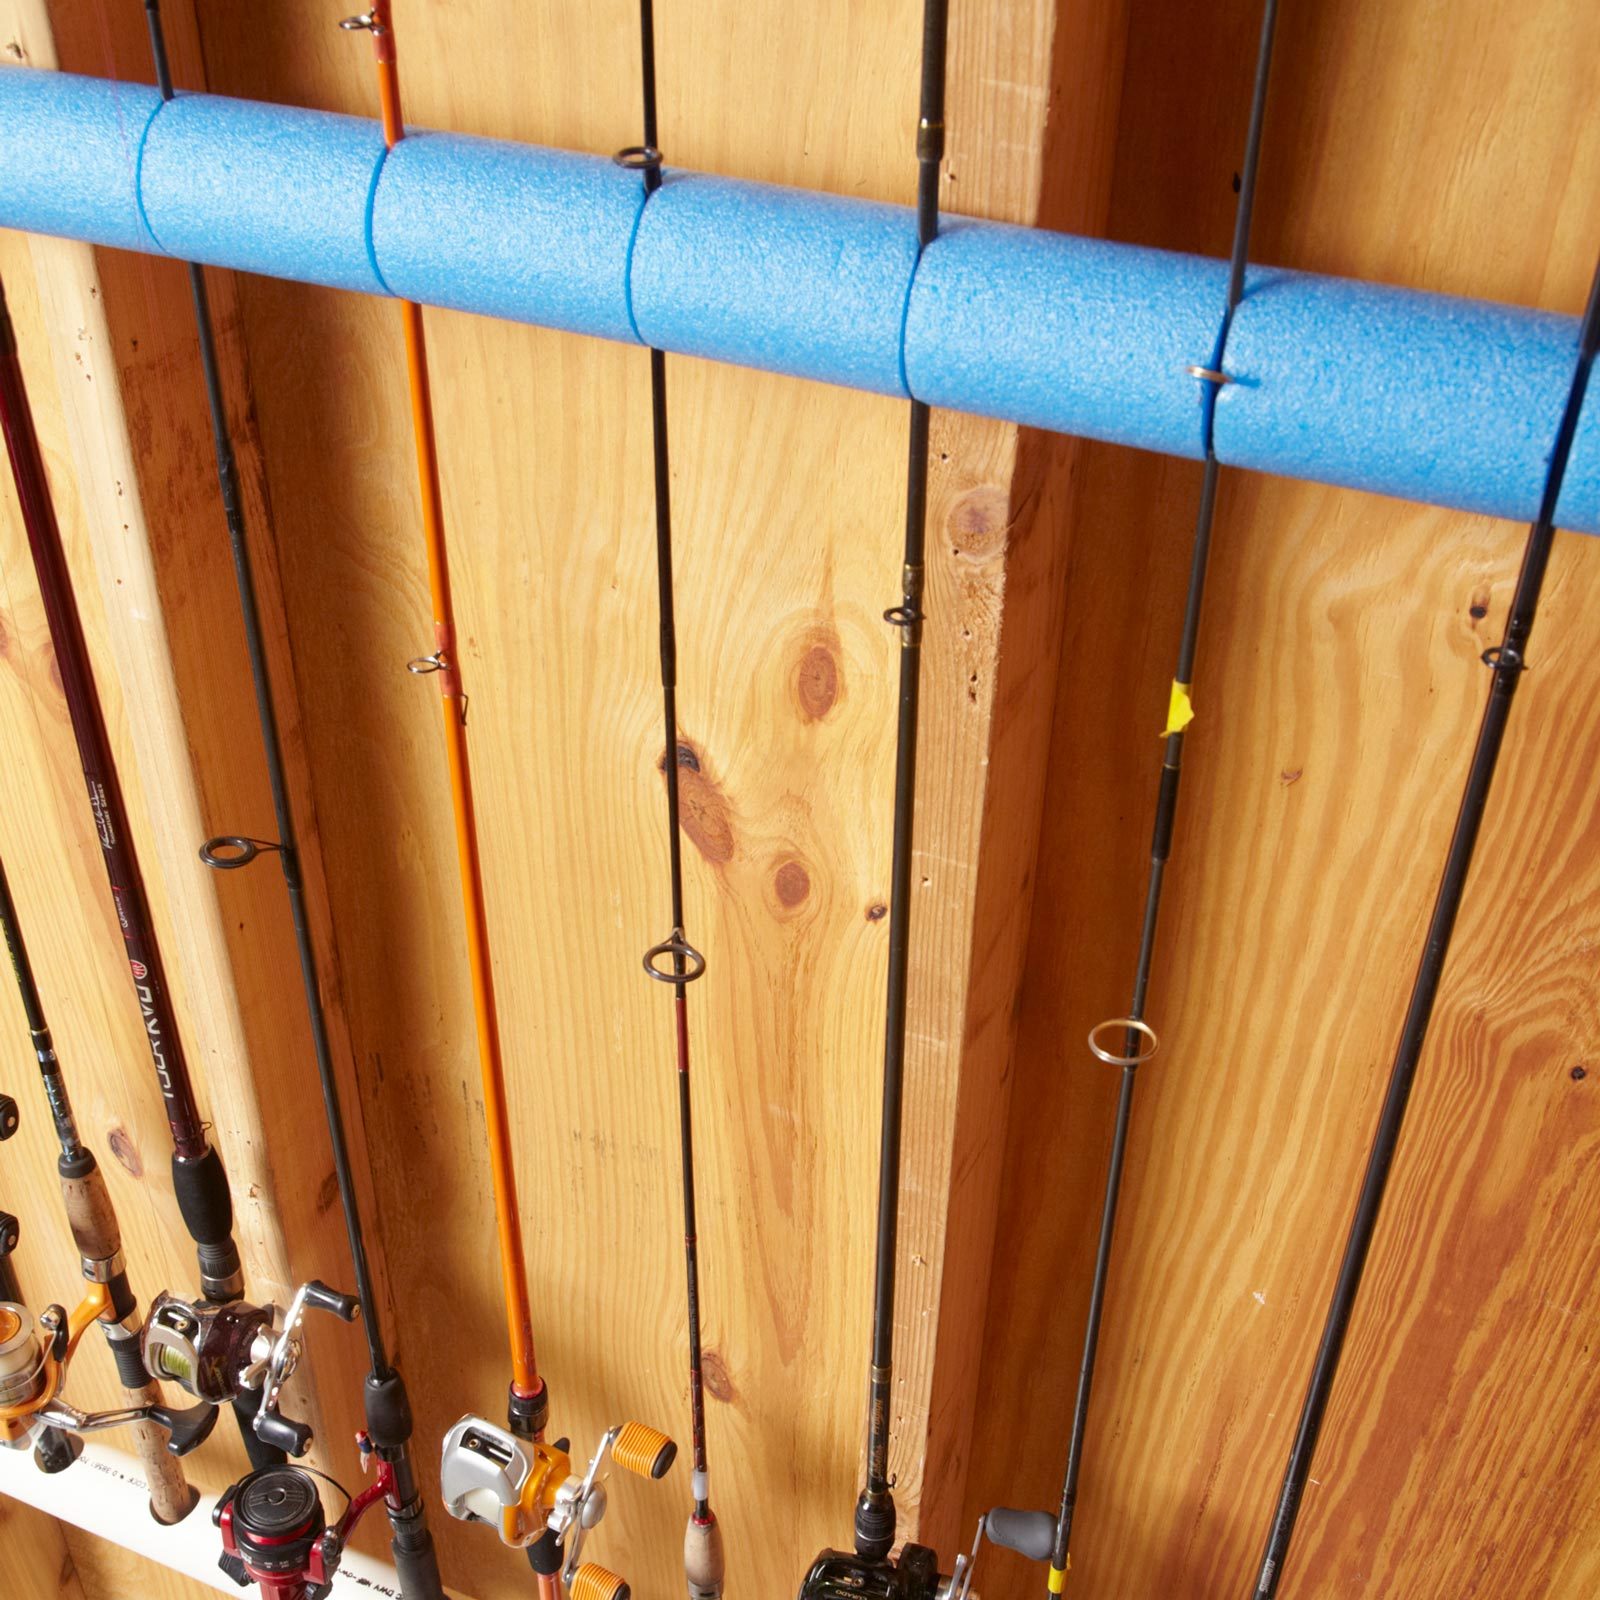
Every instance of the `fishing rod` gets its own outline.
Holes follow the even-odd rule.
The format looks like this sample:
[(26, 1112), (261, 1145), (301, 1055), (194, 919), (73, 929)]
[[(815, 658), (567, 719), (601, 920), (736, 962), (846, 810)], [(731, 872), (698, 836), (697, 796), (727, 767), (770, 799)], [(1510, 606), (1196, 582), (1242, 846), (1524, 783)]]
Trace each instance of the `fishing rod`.
[[(357, 1292), (354, 1302), (332, 1294), (306, 1295), (304, 1303), (326, 1300), (339, 1315), (360, 1313), (369, 1355), (369, 1373), (364, 1386), (366, 1428), (360, 1439), (364, 1463), (376, 1465), (392, 1533), (391, 1549), (405, 1600), (443, 1600), (437, 1560), (409, 1449), (413, 1417), (403, 1376), (389, 1360), (382, 1333), (317, 970), (317, 958), (307, 910), (295, 826), (244, 519), (237, 465), (227, 421), (216, 344), (203, 268), (187, 264), (225, 523), (231, 552), (278, 838), (272, 844), (233, 834), (208, 841), (199, 854), (208, 865), (225, 870), (245, 867), (266, 850), (278, 855), (293, 926), (309, 1024)], [(175, 95), (158, 0), (145, 0), (156, 78), (164, 102)], [(277, 1472), (273, 1494), (280, 1497), (310, 1480), (301, 1469), (285, 1466), (262, 1469)]]
[(1361, 1187), (1252, 1596), (1265, 1600), (1277, 1593), (1382, 1206), (1497, 766), (1514, 696), (1526, 665), (1526, 652), (1553, 547), (1557, 505), (1600, 342), (1600, 269), (1598, 265), (1580, 327), (1574, 371), (1548, 463), (1540, 504), (1528, 537), (1501, 644), (1484, 651), (1481, 660), (1492, 669), (1491, 685)]
[[(4, 867), (0, 862), (0, 931), (7, 947), (60, 1150), (58, 1173), (68, 1222), (79, 1252), (84, 1295), (73, 1311), (51, 1304), (35, 1317), (24, 1304), (8, 1259), (0, 1302), (0, 1443), (18, 1446), (37, 1439), (39, 1464), (47, 1471), (61, 1471), (81, 1453), (81, 1434), (130, 1425), (157, 1521), (170, 1525), (183, 1519), (198, 1501), (176, 1457), (192, 1450), (210, 1433), (218, 1412), (204, 1402), (188, 1411), (172, 1411), (142, 1362), (137, 1302), (130, 1285), (112, 1198), (95, 1156), (82, 1142), (45, 1015)], [(119, 1410), (85, 1414), (67, 1403), (62, 1393), (83, 1334), (95, 1323), (101, 1327), (125, 1393), (126, 1405)], [(8, 1258), (20, 1231), (9, 1216), (0, 1227), (0, 1252)]]
[[(913, 398), (909, 410), (907, 489), (901, 602), (884, 613), (884, 620), (899, 630), (901, 647), (893, 817), (882, 1112), (865, 1480), (854, 1511), (854, 1552), (824, 1550), (814, 1561), (799, 1589), (799, 1600), (962, 1600), (968, 1593), (986, 1526), (981, 1519), (971, 1554), (958, 1556), (951, 1575), (941, 1575), (936, 1551), (908, 1541), (893, 1560), (897, 1518), (889, 1467), (891, 1432), (893, 1328), (898, 1228), (919, 702), (929, 464), (930, 407)], [(924, 0), (917, 155), (917, 222), (919, 254), (935, 240), (939, 227), (939, 177), (944, 147), (945, 71), (948, 24), (948, 0)]]
[[(15, 332), (0, 282), (0, 420), (58, 670), (131, 975), (170, 1131), (172, 1182), (183, 1220), (197, 1251), (201, 1300), (212, 1307), (242, 1302), (244, 1284), (240, 1257), (234, 1238), (231, 1194), (221, 1155), (209, 1141), (187, 1065), (91, 664), (20, 362)], [(231, 1402), (252, 1463), (260, 1466), (283, 1460), (282, 1452), (261, 1441), (254, 1429), (255, 1395), (244, 1389)]]
[[(1101, 1062), (1120, 1069), (1120, 1086), (1060, 1507), (1052, 1523), (1049, 1514), (998, 1508), (988, 1518), (991, 1540), (1035, 1560), (1049, 1559), (1047, 1593), (1060, 1594), (1070, 1562), (1070, 1539), (1079, 1489), (1093, 1382), (1108, 1285), (1115, 1226), (1138, 1069), (1156, 1053), (1159, 1036), (1146, 1020), (1146, 1004), (1155, 950), (1162, 891), (1174, 833), (1186, 731), (1195, 714), (1191, 695), (1220, 470), (1213, 443), (1216, 394), (1229, 379), (1222, 365), (1233, 320), (1243, 298), (1279, 0), (1266, 0), (1262, 15), (1243, 170), (1240, 176), (1224, 314), (1209, 362), (1186, 369), (1201, 384), (1205, 459), (1176, 671), (1172, 682), (1132, 1000), (1126, 1015), (1098, 1023), (1088, 1036), (1089, 1051)], [(1117, 1030), (1122, 1032), (1121, 1049), (1114, 1048)]]
[[(650, 349), (651, 404), (660, 662), (665, 745), (663, 761), (668, 829), (668, 879), (672, 922), (669, 938), (646, 951), (642, 964), (650, 977), (673, 987), (685, 1262), (692, 1460), (692, 1505), (685, 1532), (684, 1565), (689, 1600), (721, 1600), (726, 1566), (720, 1525), (711, 1507), (705, 1413), (687, 987), (707, 970), (704, 956), (688, 941), (685, 929), (678, 750), (677, 667), (666, 368), (664, 352)], [(661, 186), (663, 157), (659, 145), (653, 0), (640, 0), (643, 143), (617, 152), (616, 163), (642, 174), (647, 201)]]
[[(575, 1470), (567, 1441), (543, 1442), (549, 1409), (548, 1389), (537, 1368), (524, 1252), (466, 727), (468, 704), (457, 647), (425, 331), (420, 305), (400, 301), (434, 628), (434, 652), (407, 663), (412, 674), (437, 676), (446, 747), (512, 1370), (507, 1402), (508, 1430), (469, 1413), (447, 1433), (442, 1448), (441, 1489), (451, 1516), (494, 1523), (506, 1544), (525, 1550), (543, 1596), (566, 1592), (599, 1600), (621, 1600), (630, 1592), (622, 1578), (580, 1558), (584, 1536), (605, 1511), (601, 1470), (609, 1460), (648, 1480), (662, 1478), (676, 1457), (676, 1446), (666, 1435), (635, 1421), (609, 1429), (584, 1474)], [(389, 0), (379, 0), (368, 12), (342, 21), (345, 31), (370, 33), (374, 49), (385, 143), (390, 152), (405, 138), (396, 42)]]

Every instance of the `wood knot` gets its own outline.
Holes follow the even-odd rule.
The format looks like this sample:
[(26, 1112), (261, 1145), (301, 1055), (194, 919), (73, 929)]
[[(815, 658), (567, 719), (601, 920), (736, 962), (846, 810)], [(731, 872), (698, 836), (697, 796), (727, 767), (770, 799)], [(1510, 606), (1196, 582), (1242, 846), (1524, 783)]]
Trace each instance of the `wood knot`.
[(876, 901), (869, 904), (865, 913), (866, 919), (870, 922), (878, 922), (886, 916), (888, 908), (886, 904), (880, 901)]
[[(701, 754), (686, 741), (680, 741), (675, 750), (679, 776), (680, 821), (683, 830), (705, 859), (719, 865), (729, 861), (734, 854), (735, 839), (730, 805), (714, 780), (705, 770)], [(665, 772), (664, 756), (657, 769)]]
[(738, 1400), (738, 1393), (732, 1381), (726, 1361), (716, 1350), (708, 1349), (702, 1353), (702, 1377), (705, 1390), (713, 1398), (728, 1405)]
[(843, 688), (840, 664), (841, 648), (838, 636), (831, 626), (823, 624), (807, 629), (800, 639), (798, 655), (792, 677), (792, 690), (802, 721), (809, 723), (819, 721), (826, 717), (840, 700)]
[(136, 1178), (142, 1177), (144, 1171), (141, 1158), (133, 1139), (121, 1125), (112, 1128), (107, 1135), (107, 1143), (113, 1155), (122, 1167)]
[(1009, 522), (1010, 503), (1007, 491), (994, 485), (982, 484), (966, 491), (952, 505), (947, 520), (947, 530), (955, 555), (981, 561), (995, 554), (1003, 544)]
[(800, 905), (809, 896), (811, 884), (808, 872), (801, 861), (791, 858), (781, 863), (774, 876), (774, 887), (779, 901), (784, 907), (792, 909)]

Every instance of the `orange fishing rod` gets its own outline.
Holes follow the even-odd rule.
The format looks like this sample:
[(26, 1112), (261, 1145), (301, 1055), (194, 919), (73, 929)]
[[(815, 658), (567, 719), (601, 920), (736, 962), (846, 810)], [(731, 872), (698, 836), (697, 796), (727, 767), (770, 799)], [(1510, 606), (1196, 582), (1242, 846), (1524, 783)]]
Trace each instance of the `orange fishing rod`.
[[(512, 1431), (523, 1437), (541, 1438), (548, 1411), (546, 1388), (537, 1370), (511, 1145), (501, 1042), (489, 950), (488, 926), (466, 733), (467, 700), (456, 650), (454, 619), (423, 318), (417, 303), (401, 302), (434, 626), (435, 653), (409, 663), (411, 672), (436, 675), (439, 681), (489, 1148), (498, 1239), (512, 1366), (510, 1407)], [(342, 26), (371, 33), (377, 66), (385, 142), (391, 150), (404, 138), (396, 49), (389, 0), (379, 0), (365, 16), (348, 19)]]

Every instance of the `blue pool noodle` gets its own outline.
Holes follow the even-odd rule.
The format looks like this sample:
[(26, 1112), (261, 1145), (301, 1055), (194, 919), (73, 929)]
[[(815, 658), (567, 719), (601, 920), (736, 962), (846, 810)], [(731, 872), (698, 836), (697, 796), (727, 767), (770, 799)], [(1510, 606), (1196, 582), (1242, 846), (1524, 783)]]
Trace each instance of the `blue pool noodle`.
[[(1229, 335), (1224, 365), (1231, 380), (1216, 400), (1215, 448), (1227, 463), (1528, 521), (1537, 513), (1551, 449), (1577, 358), (1573, 318), (1460, 298), (1271, 269), (1252, 269)], [(1592, 531), (1600, 511), (1600, 410), (1589, 405), (1564, 481), (1560, 508)]]
[(378, 184), (372, 218), (373, 251), (382, 278), (392, 293), (421, 302), (630, 342), (635, 338), (629, 311), (627, 273), (629, 247), (645, 199), (642, 179), (607, 158), (478, 138), (418, 131), (407, 136), (389, 155)]
[(1209, 364), (1217, 341), (1228, 273), (1226, 263), (1164, 251), (1107, 243), (1020, 227), (950, 217), (924, 253), (913, 287), (906, 327), (905, 362), (912, 393), (930, 404), (1198, 459), (1204, 453), (1202, 385), (1186, 369)]
[(0, 68), (0, 222), (20, 230), (68, 237), (103, 245), (148, 252), (157, 248), (144, 225), (137, 198), (137, 169), (140, 144), (162, 101), (156, 88), (21, 68)]
[(634, 248), (631, 277), (634, 320), (641, 339), (660, 348), (902, 397), (908, 396), (901, 360), (904, 308), (918, 253), (914, 215), (905, 208), (674, 170), (645, 207)]
[[(374, 122), (198, 95), (163, 106), (151, 88), (12, 67), (0, 71), (0, 224), (553, 326), (874, 391), (1194, 458), (1205, 446), (1204, 390), (1185, 369), (1211, 361), (1222, 322), (1226, 265), (1216, 261), (952, 217), (918, 262), (913, 214), (905, 208), (688, 173), (674, 173), (640, 211), (642, 180), (600, 159), (488, 140), (415, 133), (388, 157)], [(1533, 516), (1576, 353), (1575, 318), (1302, 274), (1254, 268), (1228, 340), (1212, 441), (1222, 462), (1516, 519)], [(1563, 527), (1600, 534), (1600, 385), (1582, 415), (1558, 512)]]
[(148, 227), (164, 252), (185, 259), (375, 294), (385, 292), (368, 245), (368, 211), (385, 148), (380, 128), (369, 120), (206, 95), (182, 95), (162, 108), (149, 127), (141, 165), (140, 197)]

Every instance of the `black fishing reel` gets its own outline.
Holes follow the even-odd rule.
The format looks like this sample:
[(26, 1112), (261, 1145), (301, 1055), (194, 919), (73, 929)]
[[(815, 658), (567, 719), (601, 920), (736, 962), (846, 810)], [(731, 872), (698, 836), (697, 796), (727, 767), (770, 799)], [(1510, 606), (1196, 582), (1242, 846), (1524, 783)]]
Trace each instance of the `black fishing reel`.
[(929, 1547), (907, 1542), (896, 1557), (863, 1556), (853, 1552), (825, 1550), (816, 1559), (799, 1589), (797, 1600), (979, 1600), (972, 1584), (977, 1560), (986, 1532), (996, 1543), (989, 1527), (993, 1515), (980, 1519), (971, 1552), (957, 1557), (953, 1571), (948, 1575), (940, 1573), (937, 1553)]
[(295, 1456), (304, 1456), (313, 1438), (310, 1426), (283, 1415), (279, 1408), (280, 1393), (303, 1355), (303, 1319), (309, 1307), (326, 1310), (348, 1322), (359, 1315), (359, 1301), (314, 1280), (300, 1286), (280, 1323), (277, 1307), (231, 1303), (189, 1302), (163, 1292), (153, 1303), (141, 1336), (142, 1359), (153, 1377), (172, 1380), (188, 1393), (214, 1407), (231, 1403), (247, 1392), (261, 1394), (261, 1402), (251, 1425), (261, 1442)]
[(384, 1498), (394, 1486), (393, 1467), (376, 1455), (365, 1433), (357, 1438), (366, 1464), (376, 1463), (375, 1481), (350, 1500), (338, 1522), (329, 1527), (316, 1480), (306, 1470), (286, 1464), (258, 1470), (235, 1483), (218, 1499), (212, 1517), (222, 1536), (221, 1570), (242, 1588), (256, 1583), (266, 1600), (322, 1600), (329, 1594), (351, 1533), (368, 1508)]

